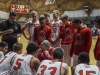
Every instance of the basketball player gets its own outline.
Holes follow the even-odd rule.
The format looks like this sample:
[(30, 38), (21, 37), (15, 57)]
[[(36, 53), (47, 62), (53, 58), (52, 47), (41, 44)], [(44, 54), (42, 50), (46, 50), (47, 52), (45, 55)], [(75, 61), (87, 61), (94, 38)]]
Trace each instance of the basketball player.
[(61, 44), (62, 49), (63, 48), (65, 52), (63, 61), (66, 62), (67, 62), (68, 66), (72, 66), (73, 62), (72, 64), (72, 58), (70, 56), (70, 51), (73, 40), (74, 35), (75, 33), (75, 29), (72, 22), (69, 21), (68, 15), (63, 14), (61, 18), (62, 18), (63, 25), (62, 26), (60, 29), (60, 39), (62, 39)]
[(37, 71), (37, 74), (35, 75), (68, 75), (68, 65), (65, 63), (63, 63), (61, 62), (63, 58), (64, 52), (64, 50), (62, 48), (58, 47), (57, 46), (54, 50), (52, 56), (53, 54), (53, 60), (46, 60), (42, 61)]
[(50, 14), (49, 13), (45, 13), (44, 15), (45, 19), (45, 24), (50, 27), (51, 27), (50, 16)]
[[(22, 29), (23, 34), (26, 39), (30, 41), (28, 42), (34, 42), (34, 36), (33, 38), (34, 32), (34, 28), (40, 25), (38, 20), (37, 19), (37, 12), (35, 11), (33, 11), (31, 12), (32, 20), (26, 23)], [(24, 32), (28, 27), (29, 36), (29, 38), (25, 32)]]
[(59, 36), (60, 30), (61, 25), (62, 27), (62, 22), (63, 21), (59, 20), (59, 16), (60, 12), (58, 10), (54, 10), (53, 13), (54, 22), (53, 20), (51, 25), (52, 31), (52, 41), (55, 41), (53, 42), (52, 42), (52, 46), (55, 47), (60, 47), (61, 45), (61, 40), (57, 40)]
[(52, 33), (51, 32), (51, 28), (45, 24), (45, 18), (42, 16), (39, 18), (40, 26), (37, 26), (34, 30), (34, 40), (38, 45), (39, 47), (42, 41), (43, 42), (45, 40), (49, 40), (47, 41), (51, 42), (51, 37)]
[(26, 50), (27, 50), (27, 54), (24, 54), (17, 56), (12, 67), (10, 75), (36, 75), (36, 72), (40, 64), (40, 61), (36, 58), (34, 56), (37, 50), (38, 50), (38, 45), (37, 47), (36, 43), (32, 42), (28, 44)]
[(90, 63), (90, 59), (88, 53), (84, 52), (82, 52), (81, 54), (80, 52), (78, 59), (79, 65), (76, 66), (74, 75), (100, 75), (99, 72), (99, 68), (96, 66), (88, 64)]
[[(97, 66), (100, 67), (100, 30), (99, 30), (98, 37), (94, 50), (94, 56), (97, 61)], [(97, 17), (96, 20), (95, 26), (96, 28), (100, 29), (100, 17)]]
[[(15, 59), (15, 56), (16, 58), (19, 53), (20, 55), (22, 53), (23, 45), (22, 43), (15, 43), (13, 47), (13, 51), (11, 51), (4, 56), (0, 61), (0, 75), (9, 75), (12, 65)], [(18, 54), (17, 54), (17, 53), (18, 53)]]
[(5, 55), (8, 49), (8, 44), (6, 42), (2, 41), (1, 43), (0, 41), (0, 60), (3, 56), (4, 58), (4, 53)]
[(73, 66), (76, 66), (78, 63), (78, 57), (79, 53), (84, 52), (88, 53), (89, 54), (92, 42), (92, 33), (90, 29), (86, 27), (85, 27), (81, 24), (81, 20), (77, 18), (73, 20), (73, 24), (74, 26), (77, 30), (75, 34), (73, 42), (71, 47), (70, 56), (73, 56), (73, 63), (74, 61)]

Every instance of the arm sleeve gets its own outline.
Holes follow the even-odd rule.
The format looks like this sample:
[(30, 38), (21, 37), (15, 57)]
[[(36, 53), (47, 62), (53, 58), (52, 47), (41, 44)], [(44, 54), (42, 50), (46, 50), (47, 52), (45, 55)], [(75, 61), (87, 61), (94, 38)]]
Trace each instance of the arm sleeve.
[(22, 33), (21, 29), (21, 25), (19, 23), (18, 32), (18, 33)]
[(0, 24), (0, 31), (4, 31), (4, 27), (2, 26), (4, 26), (3, 22), (1, 23)]
[(4, 57), (4, 56), (3, 52), (0, 52), (0, 59)]
[(49, 38), (47, 38), (49, 42), (51, 42), (51, 38), (52, 34), (51, 29), (52, 28), (48, 29), (48, 33), (47, 37)]
[(91, 30), (88, 30), (86, 36), (88, 37), (86, 39), (87, 43), (86, 48), (86, 52), (89, 54), (92, 42), (92, 34)]

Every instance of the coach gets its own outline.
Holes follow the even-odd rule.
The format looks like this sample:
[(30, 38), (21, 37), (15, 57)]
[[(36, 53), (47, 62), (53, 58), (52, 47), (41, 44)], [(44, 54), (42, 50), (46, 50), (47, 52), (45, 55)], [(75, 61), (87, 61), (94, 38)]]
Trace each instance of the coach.
[(2, 36), (2, 39), (1, 40), (6, 42), (7, 44), (8, 42), (8, 52), (13, 50), (13, 47), (14, 43), (18, 42), (17, 39), (19, 36), (20, 38), (21, 28), (19, 23), (15, 21), (16, 19), (16, 14), (13, 12), (11, 12), (9, 16), (9, 19), (0, 23), (0, 36)]

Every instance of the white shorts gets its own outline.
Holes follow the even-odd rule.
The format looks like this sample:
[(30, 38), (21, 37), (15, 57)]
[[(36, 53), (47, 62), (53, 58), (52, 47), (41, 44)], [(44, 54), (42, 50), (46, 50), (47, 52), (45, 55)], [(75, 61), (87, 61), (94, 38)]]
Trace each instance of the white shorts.
[(96, 64), (99, 68), (100, 66), (100, 61), (98, 59)]
[(65, 49), (64, 50), (64, 55), (63, 62), (67, 63), (69, 65), (67, 66), (72, 66), (73, 64), (73, 59), (74, 58), (70, 57), (70, 54), (71, 44), (61, 44), (61, 48)]
[(58, 40), (55, 44), (51, 44), (51, 46), (55, 48), (56, 47), (61, 47), (61, 40)]
[(78, 64), (78, 55), (74, 55), (73, 53), (73, 66), (77, 66)]

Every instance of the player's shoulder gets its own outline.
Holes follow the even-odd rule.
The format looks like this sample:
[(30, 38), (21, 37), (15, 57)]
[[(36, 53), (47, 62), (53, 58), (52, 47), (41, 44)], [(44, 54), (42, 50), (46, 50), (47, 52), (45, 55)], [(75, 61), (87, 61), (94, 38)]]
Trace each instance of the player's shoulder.
[(62, 68), (68, 68), (68, 67), (67, 63), (62, 63)]
[(3, 54), (5, 54), (1, 51), (0, 50), (0, 55)]

